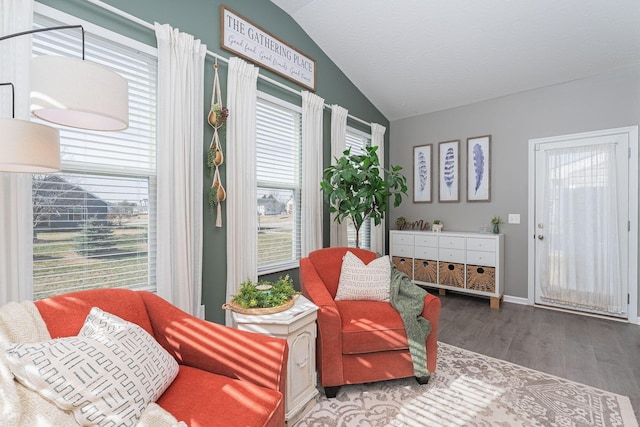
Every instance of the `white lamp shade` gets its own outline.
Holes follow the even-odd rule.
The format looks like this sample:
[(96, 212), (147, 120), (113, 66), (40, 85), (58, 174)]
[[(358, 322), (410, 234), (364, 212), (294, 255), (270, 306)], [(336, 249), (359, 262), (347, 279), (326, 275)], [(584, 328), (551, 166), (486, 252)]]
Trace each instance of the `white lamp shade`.
[(77, 128), (102, 131), (116, 131), (126, 129), (129, 124), (128, 89), (127, 81), (120, 75), (97, 64), (82, 59), (58, 56), (41, 56), (31, 59), (31, 110), (32, 114), (46, 121)]
[(41, 173), (60, 171), (60, 160), (59, 133), (57, 129), (33, 122), (10, 118), (0, 118), (0, 171), (10, 172)]

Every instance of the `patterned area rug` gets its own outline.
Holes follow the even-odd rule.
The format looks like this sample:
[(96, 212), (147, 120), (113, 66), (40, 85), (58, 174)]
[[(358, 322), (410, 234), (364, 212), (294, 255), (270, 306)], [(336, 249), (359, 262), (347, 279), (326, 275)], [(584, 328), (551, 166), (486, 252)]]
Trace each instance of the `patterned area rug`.
[(336, 398), (328, 400), (322, 393), (317, 403), (296, 426), (338, 426), (342, 427), (361, 426), (410, 426), (414, 427), (449, 426), (509, 427), (514, 426), (617, 426), (638, 427), (629, 398), (472, 352), (439, 342), (438, 359), (438, 370), (427, 385), (420, 385), (412, 378), (386, 381), (361, 385), (342, 386)]

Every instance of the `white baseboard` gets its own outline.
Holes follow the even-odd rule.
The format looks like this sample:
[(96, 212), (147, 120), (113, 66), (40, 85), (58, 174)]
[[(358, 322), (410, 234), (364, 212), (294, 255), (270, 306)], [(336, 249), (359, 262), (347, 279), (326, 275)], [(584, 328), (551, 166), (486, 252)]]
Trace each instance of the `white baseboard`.
[[(518, 304), (525, 305), (529, 305), (528, 299), (526, 298), (504, 295), (503, 297), (503, 301), (505, 302)], [(627, 323), (638, 325), (640, 326), (640, 317), (634, 318), (636, 319), (630, 318)], [(555, 310), (563, 311), (565, 311), (561, 309), (557, 309)], [(624, 321), (624, 319), (620, 319), (620, 321)], [(585, 315), (591, 315), (586, 313), (585, 313)], [(601, 317), (599, 316), (594, 316), (597, 317)]]
[(506, 295), (504, 295), (503, 300), (505, 302), (518, 304), (525, 305), (529, 305), (528, 300), (527, 298), (518, 297)]

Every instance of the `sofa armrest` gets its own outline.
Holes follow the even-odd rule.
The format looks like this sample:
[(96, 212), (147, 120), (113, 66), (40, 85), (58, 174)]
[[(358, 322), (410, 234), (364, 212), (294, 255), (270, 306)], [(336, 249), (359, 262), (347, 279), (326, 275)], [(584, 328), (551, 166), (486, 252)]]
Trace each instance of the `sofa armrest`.
[(184, 312), (153, 293), (140, 291), (140, 295), (144, 301), (156, 340), (181, 364), (237, 379), (251, 382), (260, 386), (279, 391), (284, 395), (286, 386), (288, 349), (287, 340), (239, 330), (199, 319)]
[(436, 369), (437, 353), (437, 346), (438, 326), (441, 309), (441, 302), (439, 298), (431, 294), (427, 294), (424, 299), (424, 307), (421, 316), (428, 320), (431, 324), (431, 331), (426, 340), (427, 360), (427, 367), (430, 372), (434, 372)]
[(342, 358), (342, 324), (341, 317), (336, 304), (309, 258), (302, 258), (299, 271), (302, 294), (319, 307), (317, 316), (318, 338), (317, 342), (318, 362), (321, 385), (326, 386), (342, 385), (344, 376)]

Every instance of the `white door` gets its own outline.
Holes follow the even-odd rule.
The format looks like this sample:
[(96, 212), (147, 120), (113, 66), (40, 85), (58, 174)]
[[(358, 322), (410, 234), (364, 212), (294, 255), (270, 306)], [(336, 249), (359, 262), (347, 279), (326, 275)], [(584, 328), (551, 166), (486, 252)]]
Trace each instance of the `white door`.
[[(632, 233), (637, 233), (637, 200), (637, 185), (630, 185), (630, 177), (637, 174), (637, 169), (629, 166), (637, 163), (637, 127), (535, 140), (531, 141), (533, 168), (533, 207), (530, 220), (530, 236), (532, 240), (534, 300), (536, 304), (601, 314), (628, 319), (631, 292), (635, 297), (637, 284), (632, 283), (633, 293), (630, 287), (630, 277), (636, 277), (637, 262), (630, 263), (631, 243), (638, 241), (631, 237), (631, 214), (636, 218)], [(635, 130), (635, 141), (632, 134), (628, 129)]]

